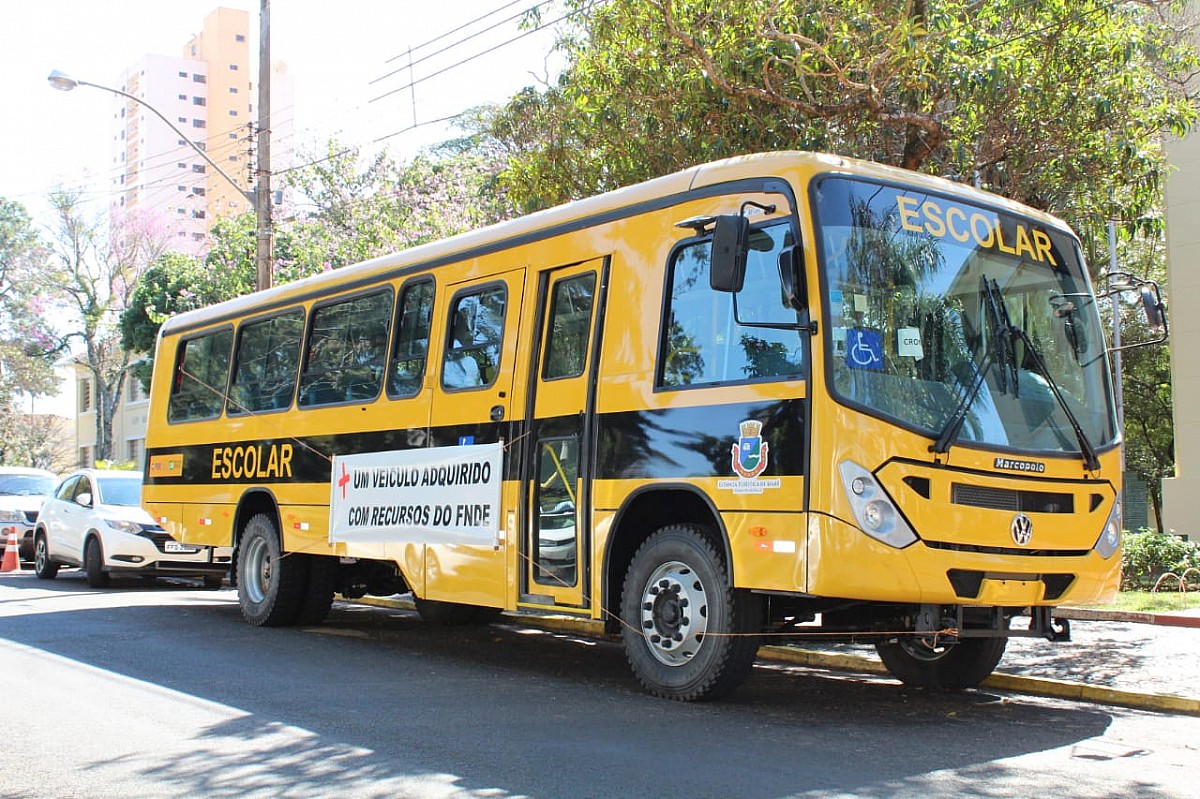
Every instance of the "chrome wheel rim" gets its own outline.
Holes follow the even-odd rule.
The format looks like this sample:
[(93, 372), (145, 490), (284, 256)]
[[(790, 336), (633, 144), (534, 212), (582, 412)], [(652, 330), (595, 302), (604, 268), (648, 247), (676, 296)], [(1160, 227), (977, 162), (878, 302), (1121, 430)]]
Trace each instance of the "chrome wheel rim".
[(253, 603), (260, 603), (265, 600), (271, 584), (273, 563), (265, 540), (257, 537), (250, 541), (245, 552), (241, 555), (244, 566), (241, 583), (244, 587), (248, 599)]
[(46, 542), (44, 538), (39, 538), (36, 543), (35, 550), (35, 568), (39, 573), (45, 571), (49, 560)]
[(695, 570), (683, 562), (671, 561), (658, 567), (646, 582), (641, 597), (639, 623), (650, 653), (660, 662), (671, 667), (681, 666), (689, 662), (701, 649), (708, 627), (706, 590)]

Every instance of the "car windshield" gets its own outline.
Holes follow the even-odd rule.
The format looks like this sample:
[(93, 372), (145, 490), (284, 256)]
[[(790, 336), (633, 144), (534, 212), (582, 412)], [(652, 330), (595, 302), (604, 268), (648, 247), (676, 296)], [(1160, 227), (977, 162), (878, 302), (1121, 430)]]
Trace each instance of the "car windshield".
[(0, 475), (0, 495), (7, 496), (43, 496), (48, 495), (53, 491), (56, 481), (53, 477), (45, 477), (38, 475)]
[(134, 506), (140, 505), (141, 485), (140, 477), (97, 476), (95, 481), (100, 497), (100, 502), (107, 505)]
[[(955, 440), (1037, 452), (1077, 452), (1114, 443), (1116, 431), (1104, 333), (1075, 239), (1066, 232), (1034, 220), (918, 190), (832, 177), (820, 180), (815, 192), (829, 315), (830, 376), (835, 395), (865, 411), (890, 418), (937, 438), (950, 429)], [(961, 430), (951, 422), (961, 415)], [(1074, 430), (1076, 420), (1086, 444)]]

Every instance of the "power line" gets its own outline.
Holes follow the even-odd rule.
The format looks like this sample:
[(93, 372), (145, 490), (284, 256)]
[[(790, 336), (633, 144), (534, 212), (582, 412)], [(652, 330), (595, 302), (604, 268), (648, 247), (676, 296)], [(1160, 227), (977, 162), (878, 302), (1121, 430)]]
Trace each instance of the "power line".
[[(471, 26), (485, 19), (522, 2), (527, 0), (513, 0), (474, 19), (464, 23), (453, 29), (412, 47), (407, 51), (385, 60), (384, 63), (390, 63), (395, 60), (414, 51), (419, 50)], [(543, 6), (545, 3), (538, 4)]]
[(585, 12), (604, 0), (593, 0), (588, 5), (574, 11), (566, 13), (548, 22), (521, 33), (514, 37), (470, 56), (441, 69), (415, 79), (404, 85), (371, 99), (369, 102), (375, 102), (412, 87), (464, 65), (481, 57), (572, 17)]
[[(554, 0), (542, 0), (544, 1), (519, 13), (506, 18), (489, 27), (480, 30), (441, 48), (425, 55), (407, 64), (370, 81), (367, 85), (372, 85), (405, 70), (410, 70), (417, 65), (466, 43), (480, 36), (498, 29), (502, 25), (517, 19), (536, 9), (554, 2)], [(483, 17), (461, 26), (450, 33), (460, 30), (496, 12), (494, 11)], [(426, 43), (418, 46), (415, 50), (450, 34), (444, 34)], [(384, 63), (390, 63), (401, 56), (397, 55)], [(515, 0), (510, 5), (523, 0)]]

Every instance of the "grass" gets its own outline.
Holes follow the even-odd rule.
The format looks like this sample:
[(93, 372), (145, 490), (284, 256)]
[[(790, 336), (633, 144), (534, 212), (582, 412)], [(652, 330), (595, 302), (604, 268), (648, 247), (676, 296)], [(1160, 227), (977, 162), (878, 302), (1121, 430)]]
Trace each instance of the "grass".
[(1200, 610), (1200, 591), (1193, 590), (1183, 593), (1175, 589), (1161, 589), (1157, 592), (1143, 591), (1122, 591), (1111, 604), (1092, 606), (1098, 609), (1104, 609), (1156, 613), (1186, 610)]

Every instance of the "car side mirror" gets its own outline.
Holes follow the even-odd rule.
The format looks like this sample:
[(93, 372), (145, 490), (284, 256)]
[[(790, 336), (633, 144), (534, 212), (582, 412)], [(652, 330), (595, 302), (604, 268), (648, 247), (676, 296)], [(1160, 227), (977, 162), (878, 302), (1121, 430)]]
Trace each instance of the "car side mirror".
[(749, 221), (741, 214), (716, 216), (714, 224), (710, 268), (710, 287), (716, 291), (737, 293), (743, 289), (747, 257), (747, 241), (749, 230)]
[(80, 505), (86, 507), (91, 507), (93, 498), (91, 493), (85, 492), (76, 496), (75, 501)]

